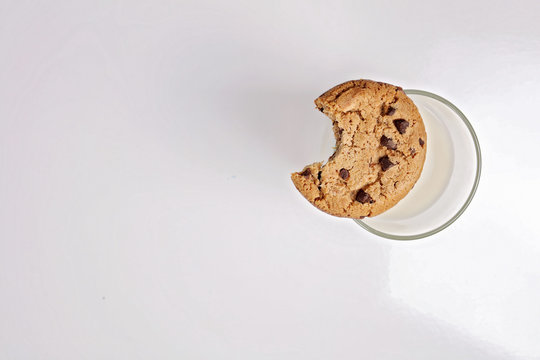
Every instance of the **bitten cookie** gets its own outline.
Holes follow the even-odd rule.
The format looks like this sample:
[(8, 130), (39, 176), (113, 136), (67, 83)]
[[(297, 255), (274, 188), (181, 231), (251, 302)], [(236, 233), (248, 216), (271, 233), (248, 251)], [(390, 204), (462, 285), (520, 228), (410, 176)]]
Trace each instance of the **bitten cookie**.
[(402, 88), (388, 84), (369, 80), (354, 80), (333, 87), (315, 100), (316, 107), (331, 119), (336, 140), (336, 150), (326, 164), (319, 162), (306, 166), (302, 171), (291, 174), (293, 183), (303, 196), (316, 207), (329, 214), (341, 217), (358, 218), (378, 215), (398, 203), (412, 188), (420, 176), (426, 155), (427, 140), (423, 120), (411, 99), (407, 97)]

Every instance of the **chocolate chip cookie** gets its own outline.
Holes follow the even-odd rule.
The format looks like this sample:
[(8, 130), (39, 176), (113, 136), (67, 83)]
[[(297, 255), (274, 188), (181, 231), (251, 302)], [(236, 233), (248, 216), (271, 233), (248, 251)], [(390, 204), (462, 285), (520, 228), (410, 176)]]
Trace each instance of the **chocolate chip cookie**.
[(420, 176), (426, 155), (427, 141), (423, 120), (411, 99), (407, 97), (402, 88), (388, 84), (369, 80), (354, 80), (333, 87), (315, 100), (316, 107), (332, 120), (334, 133), (336, 140), (336, 149), (325, 164), (319, 162), (306, 166), (302, 171), (291, 174), (293, 183), (303, 196), (316, 207), (325, 212), (340, 217), (359, 218), (378, 215), (398, 203), (412, 188)]

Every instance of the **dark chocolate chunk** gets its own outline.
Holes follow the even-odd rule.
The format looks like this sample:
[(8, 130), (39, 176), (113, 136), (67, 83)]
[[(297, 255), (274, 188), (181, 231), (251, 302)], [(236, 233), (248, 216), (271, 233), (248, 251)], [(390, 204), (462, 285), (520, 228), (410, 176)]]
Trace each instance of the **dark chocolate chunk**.
[(349, 171), (347, 169), (344, 168), (340, 169), (339, 174), (339, 175), (342, 179), (347, 180), (349, 177)]
[(321, 113), (322, 111), (323, 113), (324, 109), (323, 107), (319, 107), (318, 109)]
[(306, 169), (301, 173), (299, 174), (302, 176), (307, 177), (311, 175), (311, 170), (312, 169), (308, 168)]
[(381, 115), (384, 116), (389, 116), (394, 114), (396, 110), (395, 108), (389, 105), (384, 104), (381, 108)]
[(390, 161), (389, 157), (385, 155), (384, 157), (379, 158), (379, 164), (380, 164), (383, 171), (385, 171), (395, 165), (395, 164)]
[(387, 137), (384, 135), (383, 135), (380, 140), (381, 147), (382, 146), (389, 148), (387, 149), (395, 150), (397, 149), (397, 145), (395, 143), (392, 139)]
[(369, 194), (367, 194), (363, 189), (359, 190), (355, 198), (355, 200), (363, 204), (368, 203), (374, 203), (374, 201)]
[(419, 144), (423, 147), (425, 142), (424, 141), (422, 138), (419, 138)]
[(409, 126), (409, 122), (403, 119), (395, 119), (397, 120), (393, 120), (393, 122), (396, 128), (400, 134), (404, 134), (405, 133), (408, 126)]

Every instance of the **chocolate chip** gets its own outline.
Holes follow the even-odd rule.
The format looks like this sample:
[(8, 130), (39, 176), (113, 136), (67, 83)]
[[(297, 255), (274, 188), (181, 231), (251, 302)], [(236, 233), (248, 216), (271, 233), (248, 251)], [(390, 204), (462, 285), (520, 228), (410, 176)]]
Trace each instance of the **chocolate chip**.
[(391, 162), (388, 156), (384, 156), (380, 158), (379, 159), (379, 164), (380, 164), (383, 171), (385, 171), (395, 165), (395, 164)]
[(317, 177), (320, 182), (321, 178), (322, 171), (319, 171)]
[(405, 133), (408, 126), (409, 126), (409, 122), (403, 119), (395, 119), (397, 120), (393, 120), (393, 122), (396, 128), (400, 134), (404, 134)]
[(339, 175), (342, 179), (347, 180), (349, 177), (349, 171), (347, 169), (344, 168), (340, 169), (339, 174)]
[(307, 177), (311, 175), (311, 170), (312, 169), (308, 168), (306, 169), (301, 173), (299, 174), (302, 176)]
[(324, 110), (324, 108), (322, 107), (318, 107), (318, 110), (321, 112), (325, 111)]
[(395, 143), (392, 139), (387, 137), (384, 135), (383, 135), (380, 140), (381, 147), (382, 146), (389, 148), (387, 149), (395, 150), (397, 149), (397, 145)]
[(361, 220), (364, 219), (365, 217), (366, 216), (361, 216), (357, 218)]
[(368, 203), (374, 203), (374, 201), (369, 194), (367, 194), (364, 190), (360, 189), (356, 195), (355, 200), (363, 204)]
[(419, 144), (423, 147), (425, 142), (424, 141), (423, 139), (419, 138)]
[(389, 105), (384, 104), (381, 109), (381, 115), (385, 116), (389, 116), (394, 114), (396, 110), (395, 108)]

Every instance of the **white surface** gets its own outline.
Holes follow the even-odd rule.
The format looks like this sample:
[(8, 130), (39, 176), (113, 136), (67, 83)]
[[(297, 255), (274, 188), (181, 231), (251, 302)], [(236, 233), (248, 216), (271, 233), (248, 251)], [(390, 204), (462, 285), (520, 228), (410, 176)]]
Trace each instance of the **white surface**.
[[(85, 1), (3, 1), (0, 5), (0, 359), (540, 359), (540, 236), (537, 222), (540, 169), (536, 152), (540, 135), (537, 105), (540, 94), (540, 1), (383, 1), (313, 2)], [(483, 151), (483, 174), (477, 196), (465, 214), (450, 228), (430, 238), (413, 242), (390, 241), (372, 236), (351, 221), (330, 217), (309, 206), (293, 188), (288, 174), (317, 159), (320, 137), (330, 122), (314, 109), (313, 99), (332, 85), (353, 78), (371, 78), (435, 92), (455, 103), (468, 116), (477, 131)]]

